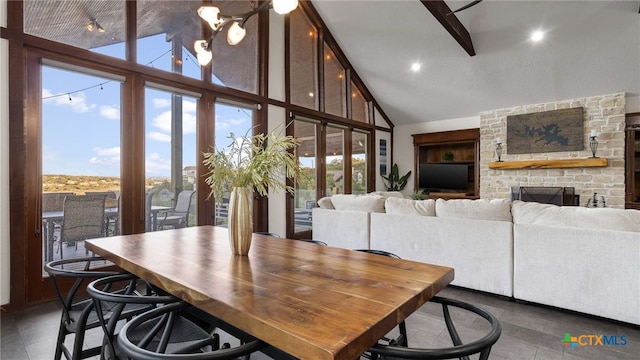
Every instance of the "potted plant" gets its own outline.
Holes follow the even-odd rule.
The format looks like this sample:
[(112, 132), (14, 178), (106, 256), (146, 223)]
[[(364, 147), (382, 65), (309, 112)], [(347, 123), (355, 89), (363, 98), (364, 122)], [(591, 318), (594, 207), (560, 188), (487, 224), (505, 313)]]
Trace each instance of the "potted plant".
[(452, 161), (454, 160), (454, 156), (453, 152), (449, 151), (448, 151), (443, 154), (443, 160), (446, 161)]
[(415, 191), (410, 195), (413, 200), (423, 200), (425, 195), (425, 193), (423, 189), (418, 189), (420, 190)]
[(403, 190), (406, 185), (410, 175), (411, 175), (411, 171), (401, 177), (399, 175), (398, 165), (394, 164), (388, 176), (381, 175), (384, 181), (388, 191), (399, 191)]
[(251, 137), (247, 136), (237, 138), (233, 132), (228, 138), (232, 141), (227, 147), (210, 152), (203, 153), (203, 163), (209, 170), (205, 181), (211, 190), (209, 196), (213, 196), (218, 203), (222, 202), (224, 193), (231, 192), (228, 211), (228, 226), (230, 243), (234, 253), (240, 255), (246, 255), (249, 251), (253, 229), (252, 216), (250, 205), (250, 192), (254, 190), (262, 196), (266, 196), (269, 188), (285, 190), (290, 193), (294, 191), (293, 187), (286, 184), (286, 178), (297, 176), (300, 172), (299, 164), (295, 155), (292, 150), (300, 144), (299, 140), (289, 136), (280, 136), (273, 132), (267, 134), (261, 133)]

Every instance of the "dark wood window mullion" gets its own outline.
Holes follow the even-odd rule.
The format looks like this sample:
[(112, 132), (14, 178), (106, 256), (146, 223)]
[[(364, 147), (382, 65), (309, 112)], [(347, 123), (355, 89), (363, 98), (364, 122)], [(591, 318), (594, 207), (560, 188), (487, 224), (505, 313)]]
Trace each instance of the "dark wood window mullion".
[(214, 146), (215, 132), (214, 113), (213, 108), (215, 101), (211, 93), (206, 93), (197, 101), (197, 119), (196, 146), (197, 150), (196, 173), (197, 177), (196, 182), (196, 188), (204, 190), (196, 192), (196, 204), (197, 208), (196, 212), (197, 216), (196, 225), (215, 225), (215, 220), (214, 203), (213, 198), (207, 200), (209, 192), (209, 188), (205, 181), (205, 177), (208, 171), (203, 163), (201, 153), (210, 151)]
[(317, 55), (316, 59), (317, 63), (317, 72), (316, 77), (319, 112), (325, 113), (325, 98), (324, 69), (324, 33), (323, 28), (317, 27), (318, 39), (316, 43)]
[(352, 88), (351, 69), (350, 68), (346, 69), (345, 68), (345, 73), (346, 81), (345, 85), (346, 89), (346, 104), (347, 112), (346, 116), (348, 119), (352, 119), (352, 93), (353, 89)]
[(352, 165), (352, 151), (353, 147), (352, 145), (353, 137), (353, 133), (352, 128), (344, 130), (344, 143), (343, 170), (344, 192), (346, 194), (352, 193), (352, 171), (351, 173)]
[(319, 190), (321, 197), (327, 196), (326, 167), (326, 142), (327, 144), (326, 136), (327, 130), (326, 132), (327, 125), (326, 121), (321, 123), (317, 125), (317, 150), (316, 154), (317, 164), (317, 186)]

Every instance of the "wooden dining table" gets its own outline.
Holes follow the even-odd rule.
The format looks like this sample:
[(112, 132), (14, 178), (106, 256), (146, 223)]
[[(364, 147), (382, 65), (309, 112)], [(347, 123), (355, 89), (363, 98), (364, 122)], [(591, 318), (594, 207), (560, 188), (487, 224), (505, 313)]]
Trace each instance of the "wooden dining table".
[(294, 357), (302, 359), (355, 359), (382, 337), (451, 282), (454, 278), (453, 268), (416, 262), (300, 241), (254, 234), (248, 256), (233, 255), (230, 249), (227, 229), (213, 226), (199, 226), (180, 229), (86, 240), (86, 248), (132, 273), (167, 291), (207, 313), (249, 334)]

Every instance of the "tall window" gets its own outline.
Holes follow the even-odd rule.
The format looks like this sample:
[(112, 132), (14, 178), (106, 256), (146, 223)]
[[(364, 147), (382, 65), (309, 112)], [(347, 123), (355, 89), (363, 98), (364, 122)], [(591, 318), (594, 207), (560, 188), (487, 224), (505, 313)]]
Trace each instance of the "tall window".
[[(42, 232), (43, 262), (64, 258), (85, 257), (84, 239), (119, 234), (120, 156), (120, 107), (121, 85), (120, 80), (82, 73), (83, 68), (69, 67), (65, 69), (44, 65), (42, 69), (42, 171)], [(95, 209), (96, 203), (82, 203), (73, 201), (87, 199), (86, 195), (103, 196), (102, 208)], [(72, 203), (82, 207), (74, 212)]]
[(137, 63), (166, 71), (172, 72), (199, 79), (201, 78), (201, 70), (194, 53), (193, 45), (196, 40), (201, 37), (201, 23), (197, 17), (197, 10), (202, 1), (173, 1), (139, 0), (136, 2), (137, 8)]
[(125, 0), (98, 1), (84, 0), (73, 1), (59, 0), (24, 0), (24, 32), (42, 38), (107, 55), (123, 59), (125, 58), (125, 33), (126, 27)]
[(343, 194), (345, 189), (344, 146), (345, 141), (344, 134), (345, 130), (343, 128), (331, 126), (327, 126), (326, 131), (326, 151), (325, 155), (326, 173), (327, 195)]
[(294, 193), (294, 233), (300, 233), (311, 230), (312, 210), (316, 202), (318, 186), (318, 182), (317, 134), (320, 123), (302, 120), (295, 120), (293, 124), (294, 128), (294, 136), (302, 141), (301, 145), (296, 149), (296, 155), (302, 170), (302, 175), (294, 181), (295, 192)]
[[(229, 137), (232, 132), (235, 135), (237, 140), (247, 136), (252, 136), (254, 109), (247, 105), (243, 105), (228, 103), (221, 101), (217, 101), (215, 105), (215, 144), (216, 150), (224, 151), (230, 144), (231, 139)], [(215, 225), (226, 227), (228, 216), (229, 193), (225, 194), (223, 199), (215, 199)]]
[(308, 108), (318, 110), (317, 77), (317, 30), (307, 17), (303, 11), (295, 11), (290, 14), (290, 59), (290, 98), (291, 103)]
[(345, 92), (346, 88), (345, 71), (333, 52), (325, 43), (324, 48), (324, 74), (325, 112), (331, 114), (344, 117), (346, 116), (346, 108), (345, 104), (346, 96)]
[[(258, 19), (259, 15), (250, 18), (244, 25), (246, 32), (244, 39), (237, 45), (229, 45), (226, 38), (226, 30), (217, 35), (213, 42), (212, 47), (213, 56), (212, 65), (212, 82), (216, 84), (252, 93), (257, 93), (258, 85)], [(218, 6), (222, 13), (233, 15), (245, 13), (251, 10), (251, 2), (247, 1), (213, 1), (213, 6)]]
[(193, 200), (197, 182), (196, 163), (199, 159), (196, 146), (196, 123), (197, 114), (196, 110), (197, 98), (177, 92), (171, 92), (151, 87), (145, 87), (145, 134), (146, 210), (146, 231), (152, 231), (196, 225), (195, 205)]
[(368, 158), (367, 153), (369, 137), (368, 133), (354, 130), (351, 137), (352, 158), (351, 163), (352, 168), (351, 175), (351, 188), (353, 194), (364, 194), (367, 190), (367, 160)]
[(351, 90), (352, 114), (351, 118), (358, 121), (363, 122), (368, 122), (368, 108), (367, 103), (364, 98), (361, 92), (352, 80), (351, 85)]

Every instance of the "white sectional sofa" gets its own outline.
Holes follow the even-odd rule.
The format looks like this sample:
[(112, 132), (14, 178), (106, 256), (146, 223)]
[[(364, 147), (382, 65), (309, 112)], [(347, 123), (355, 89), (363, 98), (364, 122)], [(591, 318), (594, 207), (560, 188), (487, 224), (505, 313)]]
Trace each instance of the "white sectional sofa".
[(600, 208), (564, 207), (535, 203), (526, 203), (515, 201), (512, 207), (514, 226), (514, 298), (563, 308), (640, 325), (640, 211)]
[(365, 195), (345, 195), (319, 200), (320, 207), (313, 210), (313, 239), (323, 241), (332, 246), (354, 249), (367, 248), (389, 251), (407, 259), (449, 266), (455, 269), (454, 285), (590, 314), (640, 325), (640, 210), (592, 209), (503, 200), (413, 200), (399, 198), (396, 194), (380, 193)]

